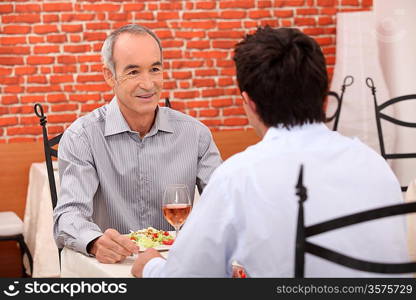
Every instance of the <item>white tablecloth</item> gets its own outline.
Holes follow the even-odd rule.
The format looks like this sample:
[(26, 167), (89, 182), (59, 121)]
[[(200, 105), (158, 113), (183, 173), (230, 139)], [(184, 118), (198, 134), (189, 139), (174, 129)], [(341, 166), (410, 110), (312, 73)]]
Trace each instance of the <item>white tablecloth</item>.
[[(86, 278), (97, 277), (126, 278), (133, 277), (131, 274), (131, 268), (137, 256), (128, 257), (122, 262), (114, 264), (104, 264), (99, 262), (93, 257), (89, 257), (85, 255), (66, 248), (64, 248), (61, 253), (61, 277), (79, 277)], [(169, 252), (165, 251), (160, 254), (166, 258), (168, 253)]]
[[(60, 277), (59, 258), (58, 250), (53, 237), (53, 213), (47, 171), (45, 162), (40, 163), (32, 163), (29, 174), (29, 181), (24, 220), (24, 237), (33, 258), (33, 272), (32, 277)], [(55, 170), (55, 176), (57, 188), (59, 191), (59, 173)], [(55, 161), (54, 163), (54, 169), (58, 166)]]

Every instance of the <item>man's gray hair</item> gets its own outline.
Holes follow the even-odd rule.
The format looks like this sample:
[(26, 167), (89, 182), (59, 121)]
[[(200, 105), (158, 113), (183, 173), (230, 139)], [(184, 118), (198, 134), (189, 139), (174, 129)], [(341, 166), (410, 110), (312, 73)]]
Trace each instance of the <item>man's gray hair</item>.
[(123, 33), (140, 34), (148, 34), (154, 38), (157, 42), (159, 47), (162, 55), (162, 48), (161, 43), (159, 39), (154, 32), (147, 28), (143, 26), (135, 24), (130, 24), (119, 28), (111, 33), (106, 39), (103, 44), (101, 51), (102, 60), (105, 66), (109, 68), (113, 75), (115, 75), (115, 63), (113, 59), (113, 53), (114, 45), (119, 35)]

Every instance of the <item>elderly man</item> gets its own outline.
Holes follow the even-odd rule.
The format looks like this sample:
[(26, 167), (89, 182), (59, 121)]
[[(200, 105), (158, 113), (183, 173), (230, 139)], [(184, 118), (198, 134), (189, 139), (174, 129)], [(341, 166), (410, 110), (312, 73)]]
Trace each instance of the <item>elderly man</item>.
[[(292, 277), (294, 273), (294, 261), (298, 200), (295, 194), (295, 186), (301, 163), (305, 166), (305, 183), (309, 192), (309, 198), (305, 205), (305, 224), (309, 225), (344, 215), (390, 204), (402, 202), (400, 186), (384, 159), (356, 139), (350, 139), (328, 129), (324, 124), (323, 101), (328, 88), (328, 81), (324, 57), (318, 43), (293, 27), (274, 29), (267, 27), (258, 29), (256, 33), (248, 36), (236, 47), (234, 59), (236, 64), (238, 85), (242, 94), (244, 108), (251, 124), (263, 139), (257, 144), (229, 159), (215, 171), (199, 202), (194, 208), (173, 246), (166, 261), (152, 248), (139, 255), (132, 269), (132, 275), (148, 277), (230, 277), (232, 273), (232, 263), (236, 261), (243, 266), (250, 277)], [(353, 226), (318, 236), (312, 239), (325, 247), (362, 259), (385, 262), (404, 262), (408, 260), (405, 233), (405, 220), (403, 216)], [(374, 275), (339, 266), (308, 255), (305, 268), (307, 277), (357, 277)]]
[(54, 232), (56, 241), (59, 247), (65, 246), (86, 254), (95, 255), (100, 262), (111, 263), (121, 261), (127, 256), (138, 252), (138, 247), (127, 238), (123, 233), (151, 226), (163, 230), (171, 230), (170, 226), (165, 220), (161, 209), (163, 192), (167, 185), (177, 183), (186, 184), (193, 195), (195, 183), (201, 192), (216, 167), (220, 165), (221, 159), (208, 128), (194, 118), (168, 108), (158, 107), (163, 83), (163, 71), (162, 50), (160, 42), (154, 33), (147, 28), (137, 25), (128, 25), (118, 29), (109, 35), (102, 47), (102, 55), (104, 63), (103, 73), (106, 81), (113, 89), (115, 96), (111, 102), (76, 120), (65, 132), (59, 146), (59, 167), (61, 182), (61, 190), (57, 207), (54, 212)]

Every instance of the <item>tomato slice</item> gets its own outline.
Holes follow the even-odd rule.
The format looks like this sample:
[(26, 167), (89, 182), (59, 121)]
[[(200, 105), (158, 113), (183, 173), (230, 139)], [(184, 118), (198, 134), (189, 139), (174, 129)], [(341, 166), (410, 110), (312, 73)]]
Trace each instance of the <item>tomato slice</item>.
[(174, 241), (173, 239), (169, 240), (163, 241), (161, 242), (165, 245), (172, 245)]

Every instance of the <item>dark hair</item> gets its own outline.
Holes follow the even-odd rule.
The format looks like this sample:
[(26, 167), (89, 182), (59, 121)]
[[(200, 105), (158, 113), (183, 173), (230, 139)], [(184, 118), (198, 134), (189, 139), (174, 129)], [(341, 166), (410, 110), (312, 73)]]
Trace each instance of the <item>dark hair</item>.
[(268, 26), (258, 29), (254, 34), (248, 35), (241, 42), (236, 45), (234, 60), (236, 64), (238, 85), (241, 92), (245, 91), (256, 104), (257, 112), (266, 126), (276, 126), (280, 124), (288, 128), (292, 126), (324, 121), (325, 117), (323, 102), (328, 89), (328, 78), (324, 56), (317, 42), (297, 29), (293, 28), (285, 28), (273, 29)]

